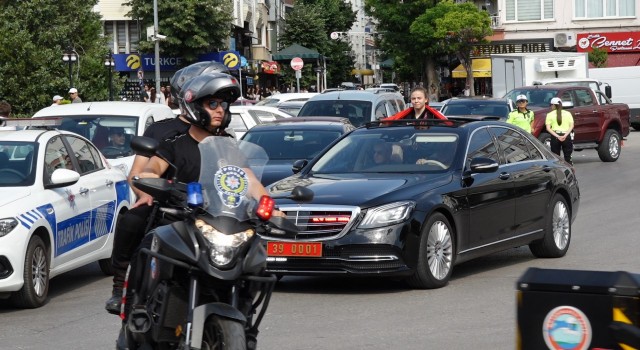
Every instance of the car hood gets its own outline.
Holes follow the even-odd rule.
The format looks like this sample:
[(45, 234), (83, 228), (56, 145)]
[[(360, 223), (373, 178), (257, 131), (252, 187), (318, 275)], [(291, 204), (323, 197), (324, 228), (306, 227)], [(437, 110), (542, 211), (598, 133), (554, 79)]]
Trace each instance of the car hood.
[(270, 160), (264, 167), (262, 176), (261, 181), (264, 186), (269, 185), (277, 181), (287, 177), (293, 175), (292, 166), (294, 161), (293, 159), (289, 160), (284, 159), (282, 160)]
[(423, 193), (445, 185), (451, 182), (453, 176), (449, 173), (443, 174), (394, 174), (340, 174), (303, 176), (295, 175), (281, 180), (269, 187), (270, 194), (281, 204), (293, 204), (293, 201), (281, 197), (288, 195), (295, 186), (302, 186), (314, 191), (314, 197), (311, 203), (316, 204), (351, 205), (366, 207), (398, 200), (412, 199)]
[(27, 188), (13, 187), (2, 187), (0, 190), (0, 206), (5, 206), (30, 195), (31, 191)]

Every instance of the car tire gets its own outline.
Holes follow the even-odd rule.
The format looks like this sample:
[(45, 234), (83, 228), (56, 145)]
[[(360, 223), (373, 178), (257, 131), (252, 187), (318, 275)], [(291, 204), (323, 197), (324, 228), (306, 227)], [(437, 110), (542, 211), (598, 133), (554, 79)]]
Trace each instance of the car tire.
[(23, 287), (12, 295), (11, 300), (14, 305), (21, 308), (36, 308), (42, 306), (47, 298), (49, 286), (49, 257), (48, 250), (41, 238), (34, 235), (30, 240), (26, 251), (23, 274), (24, 282)]
[(539, 140), (548, 147), (550, 148), (551, 142), (551, 136), (549, 133), (545, 132), (541, 132), (539, 136), (538, 135), (538, 140)]
[(556, 258), (563, 257), (566, 253), (569, 247), (571, 238), (571, 214), (566, 201), (562, 195), (556, 194), (553, 198), (548, 210), (546, 221), (545, 234), (542, 239), (531, 243), (529, 247), (534, 256), (541, 258)]
[(414, 274), (406, 280), (412, 288), (427, 289), (441, 288), (448, 283), (453, 269), (455, 249), (454, 240), (454, 233), (448, 220), (442, 213), (435, 213), (428, 219), (421, 236), (417, 262)]
[(608, 129), (605, 133), (602, 141), (598, 147), (598, 154), (601, 161), (606, 162), (613, 162), (617, 160), (620, 156), (621, 144), (621, 138), (618, 132), (612, 129)]

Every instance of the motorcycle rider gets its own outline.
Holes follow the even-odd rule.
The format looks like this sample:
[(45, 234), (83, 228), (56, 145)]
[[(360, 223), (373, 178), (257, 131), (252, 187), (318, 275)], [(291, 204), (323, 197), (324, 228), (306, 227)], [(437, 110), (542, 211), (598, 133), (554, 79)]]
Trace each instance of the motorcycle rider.
[[(112, 267), (114, 271), (112, 293), (110, 298), (106, 301), (105, 308), (108, 312), (116, 315), (120, 315), (122, 292), (126, 271), (132, 256), (146, 233), (147, 220), (151, 213), (153, 198), (147, 194), (139, 190), (132, 185), (132, 179), (140, 174), (149, 160), (146, 156), (136, 155), (131, 169), (128, 176), (128, 181), (137, 197), (137, 201), (132, 208), (121, 216), (115, 231), (112, 255)], [(186, 82), (195, 77), (203, 74), (219, 72), (228, 73), (228, 69), (224, 64), (213, 61), (205, 61), (192, 64), (177, 71), (171, 79), (171, 89), (174, 102), (179, 100), (179, 93)], [(163, 120), (154, 123), (147, 128), (143, 136), (152, 138), (160, 142), (174, 138), (187, 132), (191, 124), (183, 113), (176, 118)]]

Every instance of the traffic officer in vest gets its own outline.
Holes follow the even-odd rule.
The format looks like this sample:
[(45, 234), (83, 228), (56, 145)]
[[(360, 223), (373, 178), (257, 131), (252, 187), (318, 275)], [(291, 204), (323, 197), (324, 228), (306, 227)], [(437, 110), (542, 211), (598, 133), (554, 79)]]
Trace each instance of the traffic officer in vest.
[(570, 111), (563, 110), (561, 98), (555, 97), (550, 100), (551, 110), (547, 115), (545, 123), (547, 132), (551, 135), (550, 146), (552, 152), (560, 156), (560, 151), (561, 149), (564, 157), (564, 160), (573, 165), (571, 156), (573, 152), (573, 135), (574, 121)]
[(522, 94), (517, 96), (516, 100), (516, 104), (517, 108), (509, 113), (508, 117), (506, 122), (520, 127), (530, 133), (532, 132), (532, 127), (534, 119), (534, 112), (527, 108), (528, 101), (527, 96)]

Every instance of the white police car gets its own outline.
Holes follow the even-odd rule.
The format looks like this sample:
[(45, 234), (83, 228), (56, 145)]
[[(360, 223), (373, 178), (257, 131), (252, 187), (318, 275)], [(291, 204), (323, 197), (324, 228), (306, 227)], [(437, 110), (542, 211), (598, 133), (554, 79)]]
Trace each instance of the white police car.
[[(104, 157), (90, 141), (76, 134), (65, 131), (45, 128), (13, 131), (0, 131), (0, 297), (10, 296), (15, 306), (31, 308), (39, 307), (46, 301), (49, 285), (49, 279), (62, 273), (98, 260), (103, 272), (110, 273), (110, 260), (117, 217), (130, 206), (129, 186), (122, 171), (110, 166)], [(28, 126), (60, 123), (60, 118), (36, 120), (7, 120), (7, 125)]]

